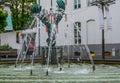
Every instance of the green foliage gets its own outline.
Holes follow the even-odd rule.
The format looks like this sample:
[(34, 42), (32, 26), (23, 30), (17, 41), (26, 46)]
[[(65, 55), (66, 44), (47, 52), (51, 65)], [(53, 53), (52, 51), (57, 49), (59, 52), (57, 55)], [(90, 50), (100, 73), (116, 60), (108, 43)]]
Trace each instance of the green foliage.
[(30, 11), (30, 7), (31, 5), (29, 4), (34, 3), (37, 1), (35, 0), (8, 0), (8, 2), (12, 5), (10, 6), (12, 13), (12, 18), (13, 26), (14, 30), (22, 30), (29, 27), (29, 23), (28, 25), (29, 22), (32, 18), (33, 17)]
[(0, 46), (0, 49), (13, 49), (7, 44)]
[(4, 13), (1, 9), (0, 12), (0, 32), (5, 30), (4, 29), (4, 28), (7, 24), (6, 20), (7, 14), (8, 13)]

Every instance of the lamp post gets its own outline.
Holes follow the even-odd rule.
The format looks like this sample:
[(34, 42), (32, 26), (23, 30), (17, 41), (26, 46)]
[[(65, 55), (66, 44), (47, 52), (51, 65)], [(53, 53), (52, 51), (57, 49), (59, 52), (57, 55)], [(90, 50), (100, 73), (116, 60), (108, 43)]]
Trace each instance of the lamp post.
[[(114, 4), (115, 4), (115, 0), (94, 0), (92, 3), (92, 5), (97, 5), (95, 6), (101, 5), (102, 9), (101, 7), (102, 10), (103, 18), (104, 20), (104, 11), (105, 13), (104, 9), (106, 5), (108, 6)], [(104, 54), (105, 50), (105, 38), (104, 34), (105, 30), (104, 32), (104, 28), (103, 26), (102, 33), (102, 57), (103, 61), (105, 58)]]

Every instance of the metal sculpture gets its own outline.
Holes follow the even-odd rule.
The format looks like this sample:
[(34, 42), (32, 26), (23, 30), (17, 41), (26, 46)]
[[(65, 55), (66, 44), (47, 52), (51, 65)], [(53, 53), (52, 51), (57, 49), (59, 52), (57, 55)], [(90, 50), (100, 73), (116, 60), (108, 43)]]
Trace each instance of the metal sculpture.
[[(37, 4), (33, 4), (30, 9), (31, 9), (32, 14), (33, 13), (37, 13), (37, 16), (46, 27), (46, 31), (48, 32), (48, 37), (46, 41), (48, 46), (48, 55), (47, 57), (51, 59), (50, 62), (51, 60), (51, 64), (55, 64), (57, 63), (57, 59), (56, 46), (56, 36), (58, 25), (61, 20), (62, 19), (64, 14), (66, 13), (64, 13), (65, 11), (65, 2), (62, 0), (56, 0), (57, 6), (57, 10), (55, 11), (54, 12), (52, 8), (52, 4), (51, 2), (51, 7), (49, 11), (49, 12), (45, 9), (41, 7), (41, 6)], [(52, 0), (51, 1), (52, 3)]]

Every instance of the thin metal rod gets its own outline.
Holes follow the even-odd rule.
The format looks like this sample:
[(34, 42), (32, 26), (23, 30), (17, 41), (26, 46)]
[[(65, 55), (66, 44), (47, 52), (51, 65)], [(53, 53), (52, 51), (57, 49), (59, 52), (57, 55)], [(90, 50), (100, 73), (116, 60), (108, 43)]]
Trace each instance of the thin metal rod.
[(51, 31), (50, 38), (50, 43), (48, 47), (48, 51), (47, 62), (47, 67), (46, 76), (48, 76), (49, 63), (51, 54), (51, 52), (52, 40), (53, 36), (52, 38), (53, 35)]
[[(104, 61), (105, 57), (104, 55), (105, 51), (105, 42), (104, 31), (104, 27), (102, 30), (102, 58)], [(103, 2), (101, 5), (102, 7), (103, 19), (104, 21), (104, 6), (105, 6)]]
[(40, 49), (41, 51), (40, 46), (40, 28), (38, 28), (38, 44), (39, 42), (38, 49), (38, 53), (40, 56)]
[(53, 14), (52, 10), (53, 4), (52, 0), (51, 1), (51, 6), (50, 10), (51, 14), (51, 24), (52, 22), (52, 12)]
[(51, 1), (51, 9), (53, 5), (53, 4), (52, 0)]

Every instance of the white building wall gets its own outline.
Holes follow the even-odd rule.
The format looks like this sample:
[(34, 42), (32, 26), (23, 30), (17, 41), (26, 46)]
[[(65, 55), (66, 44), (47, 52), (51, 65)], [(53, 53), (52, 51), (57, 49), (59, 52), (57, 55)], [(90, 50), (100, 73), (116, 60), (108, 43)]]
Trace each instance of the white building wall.
[(110, 10), (113, 24), (113, 28), (110, 34), (112, 34), (111, 39), (112, 39), (112, 43), (120, 43), (120, 37), (119, 39), (120, 31), (120, 26), (119, 28), (120, 24), (120, 10), (119, 12), (120, 8), (120, 0), (116, 0), (116, 4), (110, 6)]
[[(84, 18), (81, 19), (84, 21), (88, 21), (86, 20), (94, 19), (95, 21), (95, 23), (91, 23), (91, 24), (89, 23), (88, 27), (93, 29), (89, 29), (88, 33), (90, 34), (87, 35), (86, 36), (87, 38), (88, 36), (88, 44), (101, 44), (102, 42), (102, 36), (101, 32), (102, 34), (101, 30), (98, 25), (98, 16), (97, 7), (93, 6), (94, 7), (86, 7), (86, 11), (81, 11), (81, 13), (83, 14), (81, 15), (79, 15), (79, 17), (83, 17), (84, 14)], [(113, 26), (112, 30), (107, 30), (106, 23), (106, 19), (104, 20), (105, 24), (105, 43), (107, 44), (111, 44), (120, 43), (120, 38), (118, 36), (120, 28), (119, 27), (120, 21), (119, 16), (120, 18), (120, 11), (118, 11), (120, 8), (119, 3), (120, 5), (120, 0), (116, 0), (116, 4), (111, 5), (110, 7), (110, 11), (112, 20), (112, 24)], [(87, 26), (83, 23), (82, 23), (83, 25), (82, 30), (83, 28), (82, 33), (82, 38), (83, 36), (82, 40), (85, 36), (85, 34), (84, 36), (85, 32), (87, 34), (86, 30), (85, 31), (85, 26)], [(83, 3), (82, 5), (84, 5)], [(80, 12), (80, 10), (78, 11)], [(93, 33), (95, 34), (92, 34)]]
[[(67, 22), (63, 21), (66, 19), (64, 17), (61, 22), (59, 24), (59, 30), (57, 34), (57, 45), (74, 45), (74, 33), (73, 28), (74, 28), (73, 24), (74, 22), (79, 21), (81, 22), (81, 32), (82, 40), (82, 44), (88, 43), (89, 44), (101, 44), (102, 42), (102, 34), (101, 30), (98, 25), (98, 14), (97, 10), (98, 11), (96, 6), (92, 6), (88, 7), (87, 4), (87, 0), (81, 0), (81, 8), (77, 9), (74, 9), (74, 0), (67, 0), (66, 9), (65, 14), (66, 12), (68, 16), (68, 20)], [(120, 0), (116, 0), (116, 4), (111, 5), (110, 8), (111, 18), (112, 16), (113, 27), (112, 31), (108, 31), (105, 26), (105, 43), (109, 44), (112, 43), (120, 43), (120, 38), (118, 38), (119, 30), (120, 18), (119, 20), (120, 15), (118, 10), (120, 9), (119, 3), (120, 5)], [(41, 3), (42, 7), (48, 9), (49, 11), (50, 7), (50, 1), (52, 0), (42, 0)], [(56, 0), (53, 0), (53, 10), (56, 10)], [(44, 43), (45, 45), (46, 40), (47, 36), (46, 38), (47, 35), (44, 37), (43, 35), (42, 37), (44, 41), (45, 39)], [(90, 22), (88, 23), (86, 22), (90, 20), (94, 20), (94, 22)], [(47, 33), (46, 32), (42, 32), (42, 34), (47, 34)], [(67, 33), (67, 38), (65, 38), (65, 34)], [(42, 45), (44, 44), (42, 43), (41, 43)], [(67, 26), (68, 24), (68, 28)]]
[[(63, 45), (74, 45), (74, 27), (73, 23), (77, 21), (80, 21), (81, 23), (81, 30), (82, 44), (88, 43), (89, 44), (101, 44), (102, 42), (102, 34), (101, 30), (98, 25), (98, 16), (97, 7), (95, 6), (87, 7), (87, 0), (81, 0), (81, 8), (77, 9), (74, 10), (74, 0), (67, 0), (66, 10), (65, 13), (67, 13), (68, 17), (68, 21), (66, 23), (64, 16), (63, 18), (60, 22), (58, 27), (58, 32), (56, 36), (57, 41), (56, 45), (58, 46)], [(116, 0), (116, 4), (114, 4), (110, 6), (110, 10), (113, 26), (112, 30), (110, 31), (107, 30), (105, 26), (105, 43), (107, 44), (111, 44), (120, 43), (120, 37), (119, 39), (120, 31), (120, 10), (119, 12), (120, 6), (120, 0)], [(16, 33), (15, 32), (11, 32), (7, 33), (1, 34), (1, 45), (9, 43), (9, 45), (13, 47), (14, 48), (18, 48), (19, 46), (20, 45), (16, 44)], [(41, 41), (40, 42), (41, 46), (47, 46), (46, 40), (48, 36), (47, 37), (47, 32), (45, 30), (45, 26), (41, 25), (41, 29), (40, 33), (41, 33), (40, 37)], [(49, 11), (50, 7), (50, 1), (52, 0), (41, 0), (40, 4), (41, 6)], [(53, 11), (57, 10), (56, 9), (56, 0), (53, 0)], [(90, 20), (94, 20), (94, 22), (87, 22)], [(67, 38), (66, 39), (65, 34), (67, 34)], [(7, 36), (8, 35), (10, 36)]]
[(20, 48), (20, 44), (16, 43), (16, 32), (7, 32), (9, 33), (4, 33), (0, 34), (1, 36), (1, 45), (3, 45), (7, 44), (14, 49), (17, 49), (15, 48), (19, 49)]

